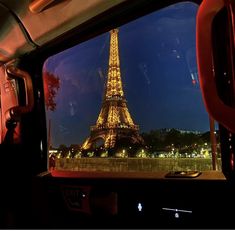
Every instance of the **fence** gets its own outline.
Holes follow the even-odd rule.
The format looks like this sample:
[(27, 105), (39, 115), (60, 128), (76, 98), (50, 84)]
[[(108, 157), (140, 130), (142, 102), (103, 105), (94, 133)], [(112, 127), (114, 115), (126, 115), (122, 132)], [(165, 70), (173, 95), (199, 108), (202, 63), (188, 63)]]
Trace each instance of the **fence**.
[[(61, 158), (56, 160), (56, 169), (61, 170), (84, 171), (102, 171), (121, 172), (130, 171), (134, 172), (138, 171), (145, 171), (150, 172), (167, 170), (168, 171), (178, 171), (183, 170), (188, 171), (192, 170), (205, 171), (212, 170), (212, 159), (194, 158), (176, 158), (178, 159), (170, 158), (76, 158), (71, 158), (67, 159), (65, 158)], [(221, 159), (217, 159), (217, 170), (221, 170)]]

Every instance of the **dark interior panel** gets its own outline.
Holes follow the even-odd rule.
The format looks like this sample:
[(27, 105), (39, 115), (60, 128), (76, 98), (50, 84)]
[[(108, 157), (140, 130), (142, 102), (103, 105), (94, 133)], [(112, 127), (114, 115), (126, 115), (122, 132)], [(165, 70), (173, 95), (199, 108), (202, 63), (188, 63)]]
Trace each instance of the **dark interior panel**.
[(181, 228), (186, 229), (225, 229), (234, 227), (231, 210), (234, 206), (235, 202), (231, 200), (234, 191), (234, 187), (224, 180), (189, 180), (153, 179), (149, 180), (133, 179), (102, 179), (56, 178), (48, 175), (36, 179), (40, 184), (41, 198), (34, 198), (38, 201), (43, 202), (43, 204), (39, 203), (42, 213), (35, 216), (35, 223), (39, 228), (68, 229), (72, 228), (105, 229), (177, 229)]

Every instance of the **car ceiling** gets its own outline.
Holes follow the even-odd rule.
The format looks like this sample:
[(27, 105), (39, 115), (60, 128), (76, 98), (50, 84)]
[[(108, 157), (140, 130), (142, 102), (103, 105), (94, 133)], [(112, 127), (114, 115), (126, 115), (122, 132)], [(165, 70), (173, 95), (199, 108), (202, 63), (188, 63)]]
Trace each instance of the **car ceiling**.
[[(21, 55), (34, 50), (39, 47), (56, 38), (66, 32), (80, 25), (88, 20), (125, 1), (126, 0), (49, 0), (40, 0), (43, 2), (52, 2), (41, 11), (36, 13), (29, 9), (33, 2), (32, 0), (0, 0), (0, 18), (1, 22), (0, 27), (0, 62), (3, 63), (7, 62)], [(37, 0), (33, 1), (41, 2)]]

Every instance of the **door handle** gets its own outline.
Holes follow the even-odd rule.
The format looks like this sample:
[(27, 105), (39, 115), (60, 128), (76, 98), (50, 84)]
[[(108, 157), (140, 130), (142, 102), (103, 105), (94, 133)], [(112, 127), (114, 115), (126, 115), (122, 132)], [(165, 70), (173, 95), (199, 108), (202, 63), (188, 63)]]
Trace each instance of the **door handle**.
[(18, 68), (11, 65), (6, 67), (6, 72), (9, 79), (22, 79), (24, 83), (25, 92), (26, 100), (25, 98), (26, 105), (22, 106), (14, 106), (7, 110), (5, 116), (7, 121), (8, 120), (19, 121), (22, 115), (32, 111), (34, 104), (34, 100), (33, 87), (32, 80), (29, 74), (26, 72), (19, 69)]

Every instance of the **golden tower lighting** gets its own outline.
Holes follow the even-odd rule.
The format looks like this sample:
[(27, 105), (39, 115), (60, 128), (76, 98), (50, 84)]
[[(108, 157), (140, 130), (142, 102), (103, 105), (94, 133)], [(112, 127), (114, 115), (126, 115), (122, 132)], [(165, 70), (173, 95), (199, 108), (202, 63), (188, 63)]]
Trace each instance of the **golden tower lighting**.
[(127, 102), (125, 98), (122, 83), (120, 67), (119, 51), (118, 40), (118, 29), (114, 29), (110, 31), (110, 39), (109, 62), (109, 66), (108, 71), (107, 78), (104, 91), (104, 95), (100, 112), (97, 120), (95, 125), (90, 127), (90, 135), (83, 144), (82, 147), (85, 150), (90, 149), (95, 147), (98, 140), (103, 140), (103, 146), (106, 148), (113, 148), (118, 140), (122, 139), (126, 139), (132, 144), (143, 144), (143, 138), (138, 134), (139, 129), (138, 125), (135, 125), (132, 119), (127, 106)]

